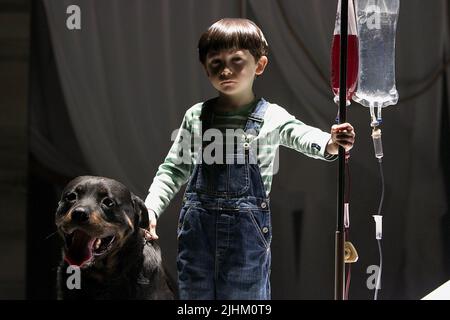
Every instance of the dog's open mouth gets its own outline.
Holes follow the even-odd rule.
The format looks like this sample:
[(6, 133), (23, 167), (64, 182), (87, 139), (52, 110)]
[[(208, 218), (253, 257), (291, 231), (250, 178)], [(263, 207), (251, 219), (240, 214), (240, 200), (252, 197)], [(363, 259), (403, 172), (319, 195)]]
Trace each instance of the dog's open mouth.
[(76, 230), (70, 234), (66, 234), (64, 235), (66, 247), (65, 258), (66, 262), (72, 265), (81, 266), (86, 263), (91, 261), (97, 257), (102, 255), (107, 252), (111, 248), (113, 243), (115, 239), (115, 236), (109, 236), (102, 238), (91, 237), (90, 235), (85, 232), (81, 230)]

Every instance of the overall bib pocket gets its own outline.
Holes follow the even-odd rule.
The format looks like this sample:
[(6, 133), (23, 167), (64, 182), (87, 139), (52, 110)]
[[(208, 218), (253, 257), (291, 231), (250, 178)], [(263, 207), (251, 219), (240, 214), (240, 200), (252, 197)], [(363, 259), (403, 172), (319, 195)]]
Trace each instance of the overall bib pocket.
[(249, 188), (249, 169), (247, 163), (239, 164), (241, 163), (236, 163), (232, 164), (200, 164), (198, 168), (198, 174), (195, 186), (196, 191), (200, 193), (216, 196), (224, 196), (237, 197), (244, 194)]

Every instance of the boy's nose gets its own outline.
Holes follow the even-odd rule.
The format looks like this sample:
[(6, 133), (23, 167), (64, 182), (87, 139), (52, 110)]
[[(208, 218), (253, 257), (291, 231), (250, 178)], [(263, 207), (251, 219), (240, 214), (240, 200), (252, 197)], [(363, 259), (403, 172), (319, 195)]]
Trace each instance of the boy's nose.
[(225, 67), (220, 74), (223, 76), (229, 75), (233, 73), (232, 72), (230, 68), (226, 67)]

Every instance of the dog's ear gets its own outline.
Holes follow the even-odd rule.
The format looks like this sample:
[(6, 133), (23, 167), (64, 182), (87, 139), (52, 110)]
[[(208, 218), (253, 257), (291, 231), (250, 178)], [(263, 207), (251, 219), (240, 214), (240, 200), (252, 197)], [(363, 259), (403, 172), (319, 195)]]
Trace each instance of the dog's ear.
[(133, 194), (132, 193), (132, 198), (133, 204), (135, 211), (138, 215), (139, 219), (139, 227), (146, 229), (150, 228), (149, 227), (149, 220), (148, 211), (145, 205), (144, 201), (137, 196)]

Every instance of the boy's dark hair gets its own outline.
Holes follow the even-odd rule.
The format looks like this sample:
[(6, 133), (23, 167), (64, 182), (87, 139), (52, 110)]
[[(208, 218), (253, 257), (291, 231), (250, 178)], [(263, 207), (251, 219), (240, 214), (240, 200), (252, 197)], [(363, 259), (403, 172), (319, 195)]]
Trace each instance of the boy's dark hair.
[(202, 64), (205, 64), (208, 52), (213, 51), (217, 51), (229, 49), (247, 49), (253, 56), (256, 62), (263, 56), (268, 54), (268, 44), (260, 28), (253, 22), (251, 20), (238, 18), (225, 18), (216, 22), (208, 28), (208, 29), (200, 38), (198, 45), (199, 58)]

